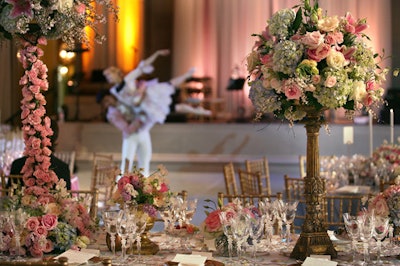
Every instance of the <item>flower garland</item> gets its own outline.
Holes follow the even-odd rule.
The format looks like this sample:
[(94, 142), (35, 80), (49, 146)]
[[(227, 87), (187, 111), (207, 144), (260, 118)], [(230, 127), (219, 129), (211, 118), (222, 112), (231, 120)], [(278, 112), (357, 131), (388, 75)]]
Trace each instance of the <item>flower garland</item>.
[(305, 108), (312, 108), (316, 110), (335, 109), (343, 107), (349, 117), (353, 116), (355, 111), (370, 110), (382, 103), (384, 90), (380, 86), (389, 70), (380, 67), (375, 58), (382, 59), (382, 55), (375, 53), (367, 44), (368, 37), (362, 32), (368, 27), (365, 19), (356, 19), (349, 13), (342, 17), (325, 15), (324, 11), (318, 6), (318, 1), (314, 1), (314, 5), (310, 6), (310, 0), (301, 0), (302, 4), (290, 9), (282, 9), (277, 12), (268, 20), (268, 24), (262, 34), (252, 34), (258, 38), (251, 53), (247, 56), (247, 64), (250, 89), (249, 96), (256, 111), (256, 119), (260, 119), (264, 113), (272, 113), (279, 119), (287, 119), (291, 125), (296, 121), (301, 121), (306, 115)]
[(10, 240), (6, 249), (11, 253), (26, 249), (32, 256), (39, 257), (46, 253), (57, 251), (63, 251), (75, 245), (85, 246), (88, 242), (95, 225), (89, 216), (87, 209), (83, 202), (72, 198), (66, 189), (66, 184), (64, 180), (59, 180), (54, 171), (50, 169), (51, 141), (49, 137), (54, 133), (50, 127), (51, 121), (46, 114), (46, 102), (44, 94), (48, 89), (47, 73), (48, 69), (41, 59), (44, 53), (38, 45), (46, 45), (48, 39), (61, 39), (70, 46), (78, 42), (85, 44), (89, 43), (85, 30), (87, 26), (95, 32), (95, 41), (102, 42), (105, 37), (99, 34), (96, 27), (97, 23), (103, 23), (107, 20), (104, 15), (96, 13), (96, 4), (103, 5), (106, 11), (111, 11), (117, 19), (117, 9), (113, 5), (111, 0), (5, 0), (0, 3), (0, 41), (15, 38), (21, 47), (18, 57), (25, 72), (18, 83), (22, 86), (21, 115), (23, 136), (25, 143), (25, 149), (24, 154), (27, 158), (22, 170), (24, 187), (20, 188), (14, 188), (15, 195), (10, 196), (8, 208), (18, 215), (22, 215), (26, 221), (22, 224), (23, 228), (21, 234), (21, 247), (16, 246), (10, 239), (12, 234), (10, 230), (2, 233), (0, 237)]

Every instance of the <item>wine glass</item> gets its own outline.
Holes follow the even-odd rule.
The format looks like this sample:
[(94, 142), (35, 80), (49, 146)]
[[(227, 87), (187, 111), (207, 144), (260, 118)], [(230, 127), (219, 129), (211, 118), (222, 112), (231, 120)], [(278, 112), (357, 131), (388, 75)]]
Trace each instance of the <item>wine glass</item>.
[(136, 225), (134, 222), (134, 217), (129, 211), (123, 210), (125, 211), (120, 211), (118, 216), (117, 223), (117, 232), (118, 234), (121, 238), (121, 244), (122, 254), (120, 258), (117, 262), (123, 264), (126, 262), (127, 257), (126, 255), (128, 237), (135, 231), (136, 231)]
[(228, 219), (226, 212), (221, 212), (219, 213), (219, 217), (223, 230), (225, 236), (226, 236), (228, 244), (228, 253), (230, 263), (232, 261), (233, 251), (233, 232), (231, 222), (232, 222), (232, 218)]
[(144, 213), (144, 214), (136, 216), (134, 221), (136, 229), (135, 234), (136, 245), (137, 253), (138, 255), (136, 260), (134, 260), (138, 263), (140, 263), (142, 262), (141, 255), (141, 236), (145, 230), (147, 223), (148, 215)]
[(252, 242), (253, 249), (252, 256), (255, 263), (256, 261), (256, 254), (258, 250), (258, 245), (262, 236), (264, 232), (264, 220), (263, 216), (257, 216), (250, 218), (250, 231), (249, 231)]
[(298, 203), (298, 201), (293, 201), (295, 202), (287, 203), (284, 209), (283, 217), (283, 221), (286, 225), (286, 241), (288, 247), (292, 241), (291, 236), (291, 226), (294, 221), (297, 209)]
[(21, 234), (25, 226), (26, 221), (28, 217), (27, 213), (21, 209), (12, 212), (11, 217), (11, 227), (13, 231), (15, 240), (15, 244), (16, 248), (15, 252), (16, 256), (16, 259), (21, 259), (23, 254), (23, 251), (21, 245)]
[(235, 217), (231, 220), (231, 229), (233, 234), (233, 238), (236, 243), (239, 263), (241, 261), (242, 257), (243, 250), (242, 248), (243, 244), (247, 241), (248, 237), (250, 236), (249, 217), (246, 213), (242, 212), (238, 212)]
[(375, 226), (374, 216), (370, 214), (366, 213), (362, 215), (358, 216), (359, 232), (361, 241), (363, 242), (363, 250), (364, 258), (363, 265), (368, 265), (370, 258), (368, 250), (369, 246), (369, 242), (371, 239), (373, 235)]
[(384, 263), (381, 259), (381, 248), (382, 240), (387, 236), (389, 228), (389, 217), (375, 216), (374, 219), (375, 221), (374, 226), (374, 230), (373, 235), (377, 242), (377, 259), (376, 264), (380, 265)]
[(103, 213), (103, 219), (106, 232), (110, 235), (110, 240), (111, 250), (114, 258), (116, 255), (116, 240), (117, 228), (118, 218), (120, 211), (118, 210), (105, 210)]
[(354, 264), (356, 261), (356, 243), (360, 233), (359, 226), (358, 216), (352, 216), (348, 213), (344, 213), (343, 216), (344, 221), (346, 230), (348, 234), (352, 241), (352, 256), (353, 254), (352, 260)]

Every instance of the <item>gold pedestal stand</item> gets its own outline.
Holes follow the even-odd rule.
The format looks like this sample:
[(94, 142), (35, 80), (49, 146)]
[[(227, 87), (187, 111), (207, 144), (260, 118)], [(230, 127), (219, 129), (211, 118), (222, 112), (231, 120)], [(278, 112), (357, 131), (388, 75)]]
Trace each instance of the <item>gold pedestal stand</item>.
[(319, 133), (322, 122), (322, 111), (318, 111), (312, 108), (306, 110), (307, 114), (305, 121), (305, 126), (307, 134), (307, 157), (306, 168), (307, 174), (305, 178), (305, 189), (304, 193), (306, 202), (306, 216), (302, 227), (302, 231), (290, 256), (291, 257), (296, 259), (305, 260), (305, 258), (312, 254), (329, 255), (333, 258), (337, 258), (337, 252), (334, 248), (332, 242), (328, 236), (325, 224), (324, 202), (325, 192), (325, 186), (323, 181), (320, 176), (319, 147)]

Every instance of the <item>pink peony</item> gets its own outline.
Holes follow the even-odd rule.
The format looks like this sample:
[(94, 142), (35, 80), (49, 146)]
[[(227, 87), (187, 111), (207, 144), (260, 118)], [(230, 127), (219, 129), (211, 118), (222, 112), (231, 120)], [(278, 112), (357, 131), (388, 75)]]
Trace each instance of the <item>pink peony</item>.
[(208, 215), (204, 221), (205, 227), (208, 233), (209, 232), (217, 232), (221, 230), (221, 222), (219, 217), (219, 213), (221, 213), (221, 209), (220, 211), (219, 209), (212, 212)]

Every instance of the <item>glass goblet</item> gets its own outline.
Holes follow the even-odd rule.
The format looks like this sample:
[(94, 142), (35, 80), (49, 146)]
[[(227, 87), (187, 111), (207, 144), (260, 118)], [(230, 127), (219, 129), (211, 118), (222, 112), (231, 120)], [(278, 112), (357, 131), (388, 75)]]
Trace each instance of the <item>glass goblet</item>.
[(110, 237), (110, 244), (113, 258), (114, 257), (116, 256), (116, 241), (117, 227), (118, 219), (120, 211), (118, 210), (107, 210), (102, 213), (102, 215), (106, 232)]
[(368, 250), (369, 248), (369, 242), (372, 238), (374, 232), (375, 224), (374, 217), (371, 215), (366, 213), (364, 214), (359, 216), (358, 218), (359, 230), (360, 238), (363, 243), (363, 252), (364, 258), (363, 265), (368, 265), (370, 258)]
[(373, 235), (377, 242), (377, 257), (376, 264), (380, 265), (384, 263), (381, 259), (381, 250), (382, 240), (387, 236), (389, 228), (389, 217), (375, 216), (374, 219), (374, 228)]
[(344, 213), (343, 216), (346, 230), (348, 234), (352, 241), (352, 260), (354, 264), (356, 261), (356, 246), (357, 240), (359, 237), (359, 233), (360, 233), (358, 217), (356, 216), (352, 216), (348, 213)]

